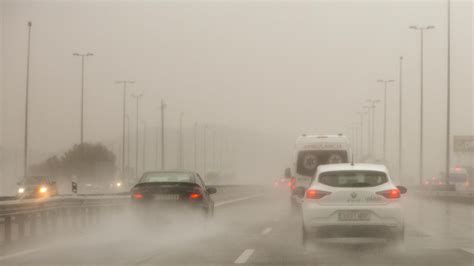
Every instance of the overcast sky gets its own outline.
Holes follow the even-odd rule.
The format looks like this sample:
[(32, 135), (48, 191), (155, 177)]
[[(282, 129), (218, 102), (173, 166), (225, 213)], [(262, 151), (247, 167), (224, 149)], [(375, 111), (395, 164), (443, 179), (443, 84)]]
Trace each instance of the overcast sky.
[[(435, 29), (425, 33), (425, 119), (427, 172), (437, 174), (444, 166), (445, 138), (447, 37), (446, 14), (446, 1), (297, 1), (259, 1), (166, 1), (17, 1), (3, 0), (1, 5), (2, 99), (3, 144), (9, 153), (3, 155), (11, 158), (14, 151), (20, 153), (22, 148), (27, 34), (27, 21), (32, 21), (30, 148), (32, 158), (40, 159), (45, 154), (54, 154), (79, 141), (80, 75), (80, 59), (72, 56), (72, 52), (91, 52), (96, 55), (86, 60), (85, 107), (85, 141), (121, 142), (121, 92), (114, 80), (131, 79), (137, 81), (129, 93), (144, 93), (142, 118), (156, 124), (160, 99), (164, 98), (168, 105), (167, 120), (175, 128), (181, 110), (185, 115), (185, 125), (191, 127), (195, 121), (222, 125), (267, 135), (274, 141), (276, 151), (288, 151), (288, 160), (295, 138), (302, 133), (329, 133), (348, 132), (348, 125), (359, 120), (354, 112), (361, 111), (366, 98), (382, 98), (383, 89), (376, 79), (396, 79), (397, 83), (390, 85), (388, 96), (388, 140), (389, 160), (395, 160), (398, 134), (398, 64), (400, 56), (404, 56), (404, 100), (406, 166), (413, 175), (417, 165), (419, 120), (419, 33), (408, 29), (408, 25), (435, 25)], [(472, 22), (473, 4), (469, 1), (454, 1), (452, 9), (452, 69), (453, 135), (472, 135), (473, 115)], [(276, 165), (273, 171), (282, 169), (283, 154), (275, 154)], [(377, 122), (381, 126), (382, 111), (379, 106)], [(129, 113), (135, 115), (131, 99)], [(380, 145), (380, 132), (375, 141)]]

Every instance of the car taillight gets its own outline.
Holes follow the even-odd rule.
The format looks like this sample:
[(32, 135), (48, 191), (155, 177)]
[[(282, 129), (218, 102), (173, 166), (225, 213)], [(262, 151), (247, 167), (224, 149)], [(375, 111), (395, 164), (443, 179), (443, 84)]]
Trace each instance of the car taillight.
[(384, 196), (386, 198), (391, 199), (395, 199), (400, 198), (400, 190), (398, 189), (392, 189), (388, 190), (382, 191), (375, 193)]
[(312, 189), (310, 189), (306, 191), (306, 198), (311, 199), (321, 199), (321, 198), (330, 194), (332, 193), (330, 192), (324, 191)]
[(295, 186), (297, 179), (293, 177), (293, 179), (292, 177), (288, 183), (288, 186), (293, 190), (297, 187)]
[(142, 194), (138, 192), (137, 192), (133, 194), (133, 199), (140, 200), (144, 198), (143, 194)]
[(189, 199), (196, 200), (196, 199), (200, 199), (202, 198), (202, 194), (198, 193), (192, 193), (189, 195)]

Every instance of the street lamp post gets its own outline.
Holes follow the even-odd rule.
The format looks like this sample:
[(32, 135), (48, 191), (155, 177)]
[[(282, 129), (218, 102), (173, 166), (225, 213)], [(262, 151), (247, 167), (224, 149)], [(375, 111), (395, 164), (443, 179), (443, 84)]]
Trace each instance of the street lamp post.
[(179, 133), (178, 158), (178, 167), (179, 169), (183, 169), (184, 168), (183, 153), (183, 118), (184, 114), (185, 113), (181, 112), (179, 118)]
[(359, 145), (359, 160), (361, 160), (363, 156), (363, 149), (364, 145), (363, 138), (363, 134), (364, 122), (363, 124), (364, 115), (368, 113), (366, 112), (357, 112), (357, 113), (360, 117), (360, 128)]
[(159, 139), (160, 133), (159, 135), (160, 130), (159, 126), (157, 126), (155, 132), (156, 136), (155, 150), (155, 169), (158, 169), (159, 159)]
[(136, 99), (136, 147), (136, 153), (135, 172), (135, 176), (137, 180), (138, 178), (138, 168), (139, 162), (138, 158), (139, 150), (139, 101), (143, 95), (144, 94), (135, 94), (131, 96)]
[(447, 71), (447, 114), (446, 137), (446, 154), (445, 183), (449, 186), (450, 156), (450, 149), (451, 151), (450, 138), (451, 133), (450, 131), (451, 123), (450, 119), (451, 115), (451, 2), (452, 1), (448, 0), (447, 13)]
[(381, 79), (376, 81), (384, 84), (384, 113), (383, 132), (383, 156), (384, 162), (386, 159), (386, 145), (387, 127), (387, 84), (390, 83), (394, 82), (394, 80), (383, 80)]
[(423, 169), (424, 171), (423, 163), (424, 165), (423, 158), (424, 151), (423, 148), (423, 128), (424, 130), (423, 121), (423, 112), (424, 110), (423, 105), (424, 101), (423, 96), (424, 92), (423, 81), (423, 65), (424, 61), (423, 52), (424, 44), (423, 46), (424, 41), (423, 37), (424, 31), (432, 29), (434, 29), (434, 26), (429, 25), (431, 26), (418, 27), (420, 26), (410, 26), (409, 28), (420, 32), (420, 155), (419, 162), (420, 160), (419, 169), (419, 183), (422, 184), (423, 180), (423, 174), (424, 176)]
[(130, 119), (128, 115), (126, 115), (127, 127), (127, 153), (127, 159), (126, 163), (127, 167), (127, 178), (131, 177), (130, 176), (130, 151), (131, 153), (130, 144)]
[(130, 84), (134, 84), (134, 81), (123, 80), (121, 81), (116, 81), (116, 84), (122, 84), (123, 86), (123, 108), (122, 106), (123, 112), (122, 131), (122, 176), (126, 175), (125, 174), (125, 129), (126, 109), (126, 105), (127, 85)]
[(367, 155), (370, 156), (371, 148), (371, 142), (372, 144), (371, 137), (371, 106), (364, 106), (362, 107), (366, 110), (367, 116)]
[(89, 53), (73, 53), (73, 56), (77, 56), (81, 57), (81, 113), (80, 132), (80, 142), (81, 146), (82, 146), (84, 139), (84, 91), (84, 66), (85, 58), (88, 57), (92, 56), (95, 54), (87, 52)]
[(146, 153), (147, 131), (147, 125), (146, 121), (142, 121), (144, 127), (143, 128), (143, 140), (142, 157), (142, 172), (145, 172), (146, 170)]
[(353, 131), (353, 138), (354, 148), (355, 152), (353, 152), (353, 157), (355, 157), (355, 158), (352, 158), (353, 161), (356, 161), (356, 158), (357, 158), (360, 151), (360, 148), (358, 144), (358, 137), (359, 133), (358, 123), (354, 123), (352, 127)]
[(194, 124), (194, 170), (197, 171), (197, 140), (198, 123), (196, 121)]
[(28, 34), (27, 55), (26, 78), (26, 82), (25, 105), (25, 113), (24, 142), (24, 146), (23, 171), (24, 177), (28, 176), (28, 134), (29, 122), (29, 96), (30, 66), (30, 62), (31, 40), (31, 34), (32, 22), (28, 22), (27, 27), (28, 25)]
[(204, 129), (203, 140), (203, 169), (204, 173), (203, 173), (206, 178), (207, 176), (207, 127), (209, 126), (205, 125), (204, 126), (203, 131)]
[(162, 99), (160, 107), (161, 123), (161, 169), (164, 170), (165, 170), (166, 166), (165, 165), (165, 123), (164, 119), (165, 119), (164, 113), (166, 108), (166, 105)]
[(366, 101), (370, 103), (370, 106), (369, 106), (372, 112), (372, 117), (371, 142), (371, 152), (374, 157), (374, 159), (376, 158), (375, 149), (375, 127), (376, 121), (375, 112), (376, 104), (380, 102), (380, 100), (376, 99), (369, 99)]
[(403, 131), (402, 129), (403, 125), (403, 114), (402, 110), (403, 104), (403, 56), (400, 56), (399, 63), (399, 140), (398, 167), (398, 174), (401, 181), (402, 177), (402, 159), (403, 153), (402, 149), (403, 145), (402, 146), (403, 135), (402, 137)]

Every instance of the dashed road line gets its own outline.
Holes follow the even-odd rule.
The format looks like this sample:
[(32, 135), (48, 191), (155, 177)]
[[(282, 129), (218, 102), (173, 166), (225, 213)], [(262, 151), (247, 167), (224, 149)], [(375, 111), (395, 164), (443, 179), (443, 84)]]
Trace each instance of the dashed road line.
[(11, 254), (2, 256), (0, 256), (0, 261), (1, 261), (5, 260), (22, 256), (33, 253), (40, 251), (46, 248), (47, 247), (42, 247), (38, 248), (26, 250)]
[(220, 206), (225, 205), (236, 202), (247, 200), (263, 196), (264, 195), (254, 195), (252, 196), (251, 196), (240, 198), (235, 199), (227, 201), (219, 202), (214, 205), (215, 207), (219, 207)]
[(262, 235), (266, 235), (270, 233), (272, 230), (272, 228), (270, 227), (268, 227), (264, 229), (261, 233)]
[(462, 248), (460, 249), (473, 255), (474, 255), (474, 248)]
[(256, 250), (252, 249), (245, 249), (242, 254), (233, 262), (236, 264), (243, 264), (247, 262), (247, 261), (251, 256), (254, 252)]

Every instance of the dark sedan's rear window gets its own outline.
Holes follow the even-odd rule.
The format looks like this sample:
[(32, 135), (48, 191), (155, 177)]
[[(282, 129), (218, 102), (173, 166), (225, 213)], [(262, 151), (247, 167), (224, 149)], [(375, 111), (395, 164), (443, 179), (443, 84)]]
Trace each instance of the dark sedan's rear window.
[(159, 172), (155, 173), (149, 173), (145, 174), (140, 181), (140, 183), (149, 183), (154, 182), (152, 183), (161, 182), (172, 182), (191, 183), (195, 183), (194, 177), (191, 174), (187, 173), (162, 172)]
[(320, 175), (318, 181), (323, 184), (334, 187), (372, 187), (384, 184), (388, 181), (387, 175), (383, 172), (375, 171), (336, 171), (332, 172), (325, 172)]

